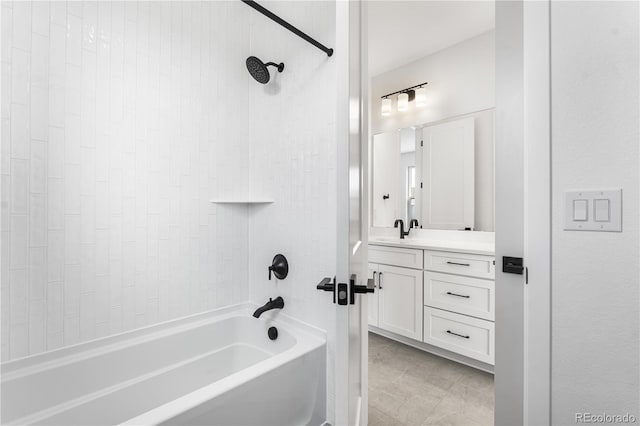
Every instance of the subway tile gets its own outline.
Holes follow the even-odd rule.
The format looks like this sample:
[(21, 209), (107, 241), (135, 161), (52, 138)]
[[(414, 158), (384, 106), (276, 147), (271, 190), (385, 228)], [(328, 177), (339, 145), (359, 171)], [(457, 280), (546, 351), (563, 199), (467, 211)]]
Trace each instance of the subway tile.
[(64, 304), (64, 314), (65, 318), (79, 315), (81, 270), (80, 265), (65, 265), (65, 278), (63, 290)]
[(83, 341), (94, 339), (95, 335), (95, 294), (92, 292), (88, 293), (82, 293), (80, 300), (80, 313), (79, 317), (80, 339)]
[(31, 47), (32, 16), (32, 2), (24, 1), (18, 1), (13, 3), (13, 25), (12, 40), (15, 47), (25, 51), (29, 51)]
[(66, 62), (73, 65), (80, 66), (81, 64), (82, 38), (82, 22), (80, 17), (73, 14), (70, 6), (76, 3), (81, 5), (81, 2), (74, 2), (72, 1), (67, 3), (67, 11), (66, 36)]
[(63, 328), (64, 305), (63, 290), (63, 284), (60, 282), (56, 282), (52, 283), (48, 283), (47, 288), (47, 333), (50, 334), (60, 332), (62, 332)]
[[(10, 62), (0, 62), (0, 78), (1, 78), (0, 82), (1, 86), (2, 96), (0, 100), (0, 118), (4, 121), (8, 121), (10, 117), (11, 106), (11, 102), (12, 96), (11, 97), (12, 81), (12, 71)], [(9, 128), (7, 125), (7, 132)]]
[(77, 116), (81, 115), (81, 101), (82, 97), (81, 82), (81, 66), (75, 64), (67, 63), (65, 69), (65, 111), (69, 114), (73, 114)]
[(30, 117), (30, 134), (32, 139), (36, 139), (42, 141), (46, 141), (48, 137), (49, 119), (48, 115), (49, 113), (49, 92), (48, 88), (44, 88), (33, 86), (31, 90)]
[(82, 45), (83, 49), (89, 50), (95, 52), (96, 48), (97, 26), (97, 14), (98, 6), (96, 2), (92, 1), (83, 1), (83, 10), (82, 23), (83, 27), (82, 32)]
[(29, 103), (30, 75), (30, 53), (19, 49), (14, 48), (12, 49), (11, 70), (11, 97), (12, 103), (25, 105)]
[(81, 195), (95, 195), (95, 173), (96, 153), (94, 148), (81, 147), (80, 152), (81, 152), (80, 171), (80, 187)]
[(51, 28), (54, 24), (59, 25), (66, 26), (67, 2), (65, 1), (50, 1), (50, 16)]
[(56, 126), (61, 129), (65, 124), (66, 92), (63, 87), (58, 87), (50, 86), (48, 100), (48, 117), (50, 126)]
[(10, 270), (10, 286), (9, 295), (11, 307), (10, 312), (10, 322), (12, 325), (17, 324), (28, 324), (28, 273), (27, 269)]
[(61, 230), (64, 226), (64, 203), (65, 195), (63, 179), (55, 178), (50, 178), (46, 181), (48, 182), (47, 201), (47, 230)]
[(46, 290), (47, 282), (47, 264), (46, 255), (47, 251), (46, 247), (38, 247), (36, 248), (31, 248), (29, 254), (29, 298), (31, 301), (45, 299), (47, 296)]
[(44, 195), (37, 194), (33, 194), (30, 196), (29, 221), (29, 243), (30, 247), (42, 247), (46, 246), (47, 222), (47, 214), (46, 199)]
[(49, 1), (34, 1), (32, 4), (32, 24), (33, 26), (32, 30), (35, 34), (32, 35), (38, 35), (49, 36)]
[(63, 128), (50, 126), (49, 131), (47, 148), (48, 152), (47, 159), (47, 174), (49, 178), (58, 178), (62, 179), (64, 176), (65, 148), (65, 134)]
[[(49, 67), (49, 81), (50, 87), (60, 88), (60, 89), (64, 88), (65, 84), (66, 54), (66, 23), (62, 25), (52, 24), (50, 28), (49, 47)], [(61, 3), (64, 2), (52, 2), (52, 9), (54, 4)]]
[(10, 208), (9, 211), (13, 214), (18, 214), (23, 215), (27, 214), (28, 210), (29, 176), (29, 162), (26, 160), (16, 159), (12, 159), (10, 171), (11, 173), (11, 183), (9, 203)]
[[(64, 252), (65, 264), (67, 265), (80, 263), (81, 225), (81, 219), (79, 214), (65, 214), (65, 224), (64, 235), (65, 233), (64, 246), (65, 250)], [(66, 270), (65, 272), (65, 279), (66, 277)]]
[(9, 358), (14, 359), (21, 358), (29, 354), (28, 329), (28, 324), (25, 322), (18, 324), (11, 324), (9, 334)]
[(30, 302), (29, 313), (29, 327), (28, 331), (29, 339), (29, 353), (34, 354), (44, 352), (46, 348), (46, 301), (43, 299), (39, 300), (33, 300)]
[(65, 183), (65, 195), (64, 202), (65, 214), (70, 215), (79, 215), (81, 211), (80, 176), (80, 166), (75, 164), (66, 164), (64, 183)]
[[(0, 23), (2, 32), (0, 39), (1, 61), (4, 63), (10, 63), (13, 43), (12, 38), (13, 7), (9, 7), (10, 3), (8, 2), (2, 2), (1, 17)], [(3, 89), (3, 93), (7, 93)]]
[[(47, 88), (49, 83), (49, 55), (50, 43), (48, 35), (33, 34), (30, 65), (31, 73), (31, 85), (43, 88)], [(34, 5), (39, 3), (41, 2), (34, 2)], [(48, 21), (47, 23), (47, 31), (48, 29)]]
[(28, 245), (29, 241), (28, 228), (28, 215), (11, 215), (10, 220), (10, 269), (26, 269), (28, 264)]
[(47, 282), (60, 282), (64, 280), (65, 248), (65, 234), (64, 230), (48, 230), (47, 249)]
[(67, 346), (75, 344), (80, 342), (80, 321), (79, 316), (74, 316), (70, 317), (64, 317), (64, 328), (63, 333), (64, 345)]
[(46, 185), (47, 175), (46, 162), (48, 154), (47, 151), (46, 142), (32, 139), (30, 153), (31, 158), (29, 168), (30, 173), (29, 180), (29, 189), (32, 194), (44, 194), (46, 191)]
[(11, 137), (11, 158), (29, 160), (29, 152), (30, 134), (28, 109), (26, 105), (16, 104), (11, 104), (11, 121), (10, 125)]

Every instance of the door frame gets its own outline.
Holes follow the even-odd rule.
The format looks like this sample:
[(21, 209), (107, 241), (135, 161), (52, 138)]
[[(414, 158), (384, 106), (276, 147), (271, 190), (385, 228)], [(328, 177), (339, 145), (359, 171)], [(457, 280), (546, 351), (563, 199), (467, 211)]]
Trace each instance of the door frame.
[[(496, 371), (496, 424), (549, 424), (551, 417), (551, 180), (551, 153), (550, 118), (551, 114), (550, 37), (550, 1), (496, 0), (496, 47), (500, 30), (514, 57), (504, 63), (504, 70), (517, 76), (517, 83), (503, 87), (502, 82), (496, 79), (496, 121), (495, 134), (505, 130), (498, 127), (506, 125), (498, 119), (499, 90), (515, 90), (514, 102), (518, 106), (508, 115), (516, 121), (507, 125), (506, 134), (516, 137), (508, 142), (517, 144), (516, 149), (522, 160), (520, 168), (508, 168), (505, 172), (506, 178), (518, 183), (522, 215), (514, 224), (519, 235), (496, 238), (497, 270), (503, 261), (498, 257), (505, 251), (524, 257), (529, 276), (529, 284), (500, 272), (496, 273), (496, 282), (512, 288), (510, 292), (496, 292), (496, 307), (515, 302), (521, 314), (515, 327), (506, 327), (496, 335), (496, 356), (502, 364)], [(368, 185), (362, 193), (363, 224), (369, 224)], [(367, 15), (363, 12), (361, 19), (361, 49), (366, 50), (367, 44)], [(509, 197), (511, 186), (503, 187), (496, 181), (496, 201), (501, 187), (502, 197)], [(496, 216), (511, 214), (508, 204), (501, 206), (496, 202)], [(360, 420), (366, 422), (367, 391), (364, 379), (363, 402), (364, 416)], [(369, 88), (368, 80), (361, 89), (362, 101), (368, 101)], [(496, 72), (501, 59), (496, 48)], [(363, 351), (363, 370), (366, 365), (366, 347)], [(496, 148), (510, 150), (507, 144), (500, 148), (496, 138)], [(513, 352), (513, 341), (519, 345)], [(496, 167), (499, 157), (496, 149)]]
[[(521, 312), (516, 318), (512, 312), (496, 312), (496, 363), (495, 390), (496, 398), (495, 425), (523, 424), (528, 425), (550, 424), (551, 414), (551, 199), (550, 72), (550, 1), (498, 0), (496, 4), (496, 272), (496, 307), (516, 305)], [(526, 269), (523, 277), (501, 273), (502, 255), (523, 256)], [(522, 159), (517, 168), (510, 164), (514, 156)]]

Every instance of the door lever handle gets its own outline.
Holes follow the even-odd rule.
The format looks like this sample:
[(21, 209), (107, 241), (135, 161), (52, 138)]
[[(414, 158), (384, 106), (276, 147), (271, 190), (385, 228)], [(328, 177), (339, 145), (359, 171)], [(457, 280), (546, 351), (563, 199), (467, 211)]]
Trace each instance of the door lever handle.
[(318, 290), (329, 291), (333, 292), (335, 287), (335, 277), (333, 280), (329, 277), (325, 277), (320, 283), (318, 283), (316, 287)]

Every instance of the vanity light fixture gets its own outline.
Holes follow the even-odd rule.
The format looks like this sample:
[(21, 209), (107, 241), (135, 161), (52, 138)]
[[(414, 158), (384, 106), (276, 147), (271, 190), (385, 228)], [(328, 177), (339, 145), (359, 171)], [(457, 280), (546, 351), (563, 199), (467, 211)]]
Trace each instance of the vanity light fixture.
[(381, 113), (383, 116), (387, 116), (391, 114), (392, 108), (392, 100), (389, 98), (384, 98), (382, 99), (381, 108)]
[(390, 115), (392, 111), (392, 102), (389, 96), (397, 95), (397, 107), (398, 111), (407, 111), (409, 107), (409, 103), (415, 99), (416, 101), (416, 106), (421, 107), (426, 105), (426, 89), (423, 87), (429, 83), (425, 82), (420, 84), (382, 96), (381, 109), (381, 115), (386, 116)]
[(408, 109), (409, 101), (409, 97), (408, 93), (402, 93), (398, 94), (397, 100), (397, 107), (398, 111), (405, 111)]
[(415, 98), (416, 106), (418, 107), (422, 107), (426, 106), (427, 102), (426, 89), (427, 88), (421, 87), (417, 89), (416, 90)]

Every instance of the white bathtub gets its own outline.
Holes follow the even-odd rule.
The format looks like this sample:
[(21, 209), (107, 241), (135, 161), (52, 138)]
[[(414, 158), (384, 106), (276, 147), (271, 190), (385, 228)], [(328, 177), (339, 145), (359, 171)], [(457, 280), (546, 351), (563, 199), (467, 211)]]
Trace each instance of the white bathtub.
[[(250, 316), (254, 306), (242, 305), (214, 311), (6, 363), (1, 366), (2, 424), (93, 425), (131, 424), (140, 425), (170, 424), (175, 425), (287, 425), (322, 424), (325, 416), (325, 363), (326, 339), (321, 332), (269, 311), (259, 320)], [(278, 327), (279, 337), (273, 341), (268, 338), (267, 331), (270, 326)], [(269, 319), (271, 315), (280, 317), (274, 321)]]

